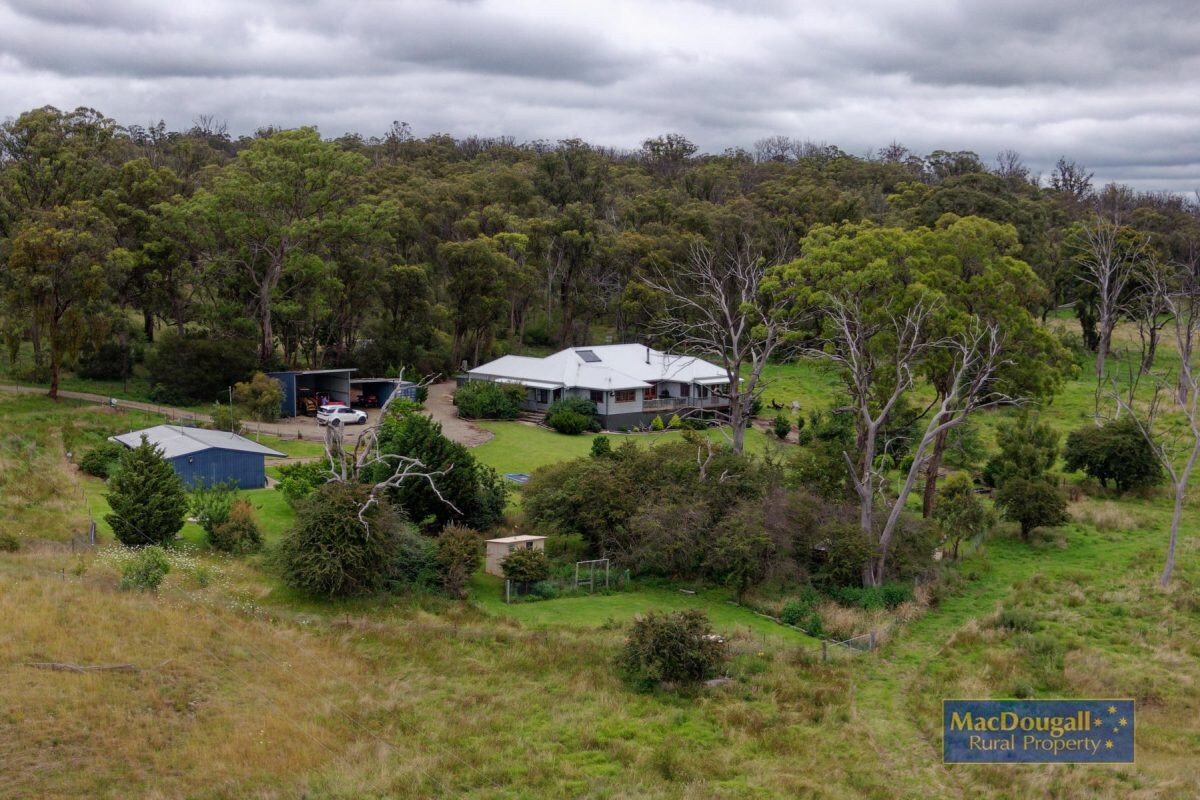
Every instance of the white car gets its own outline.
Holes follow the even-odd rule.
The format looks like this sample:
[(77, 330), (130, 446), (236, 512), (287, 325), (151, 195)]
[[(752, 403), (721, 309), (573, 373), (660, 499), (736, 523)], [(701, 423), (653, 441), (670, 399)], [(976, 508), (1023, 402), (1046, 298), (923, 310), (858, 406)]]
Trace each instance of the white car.
[(345, 406), (326, 405), (319, 407), (316, 418), (319, 425), (331, 424), (336, 425), (342, 425), (365, 424), (369, 418), (366, 412)]

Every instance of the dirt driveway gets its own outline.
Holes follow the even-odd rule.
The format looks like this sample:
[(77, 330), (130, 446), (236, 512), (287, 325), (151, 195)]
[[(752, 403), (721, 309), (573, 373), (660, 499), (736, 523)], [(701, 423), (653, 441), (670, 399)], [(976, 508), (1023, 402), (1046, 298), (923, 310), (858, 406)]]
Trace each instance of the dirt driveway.
[(493, 437), (492, 433), (478, 426), (471, 421), (459, 418), (455, 407), (452, 402), (452, 395), (456, 388), (456, 383), (452, 380), (436, 384), (430, 386), (425, 409), (433, 420), (442, 424), (444, 434), (450, 439), (470, 447), (475, 447), (488, 441)]
[[(473, 447), (490, 440), (493, 434), (466, 420), (460, 419), (450, 399), (456, 387), (452, 380), (430, 386), (426, 410), (434, 420), (442, 424), (444, 434), (452, 440)], [(273, 423), (245, 422), (244, 426), (247, 431), (268, 434), (287, 439), (297, 439), (320, 442), (324, 440), (324, 430), (313, 417), (299, 416), (294, 418), (285, 418)], [(208, 415), (145, 402), (118, 400), (118, 406), (163, 414), (170, 421), (186, 420), (208, 422)], [(368, 423), (361, 426), (346, 426), (344, 437), (347, 443), (356, 443), (362, 431), (379, 421), (380, 409), (367, 409)], [(91, 393), (60, 391), (60, 397), (105, 405), (110, 401), (108, 397)], [(36, 387), (1, 385), (0, 390), (27, 394), (45, 394), (45, 388)]]

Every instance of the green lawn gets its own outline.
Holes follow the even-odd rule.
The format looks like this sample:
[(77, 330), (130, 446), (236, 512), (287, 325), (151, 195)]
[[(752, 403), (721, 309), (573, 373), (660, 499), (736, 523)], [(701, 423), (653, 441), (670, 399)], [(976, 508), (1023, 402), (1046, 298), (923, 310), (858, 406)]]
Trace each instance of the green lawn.
[[(478, 459), (501, 473), (529, 473), (538, 468), (589, 454), (593, 438), (597, 435), (608, 436), (615, 447), (629, 438), (645, 446), (667, 441), (676, 441), (684, 437), (682, 432), (623, 434), (618, 433), (586, 434), (575, 436), (563, 435), (547, 429), (519, 422), (485, 422), (480, 425), (493, 433), (493, 439), (471, 450)], [(765, 436), (757, 430), (748, 430), (747, 435), (747, 451), (758, 452), (765, 446)], [(716, 442), (726, 441), (720, 431), (709, 431), (708, 435)]]
[(690, 595), (673, 589), (652, 587), (583, 597), (567, 597), (541, 601), (507, 604), (503, 600), (503, 579), (481, 572), (472, 580), (472, 599), (489, 613), (513, 618), (530, 627), (563, 626), (578, 628), (596, 628), (608, 624), (627, 622), (637, 615), (652, 611), (669, 611), (696, 608), (706, 611), (715, 628), (722, 632), (747, 631), (756, 636), (769, 637), (783, 643), (817, 645), (818, 641), (794, 630), (777, 624), (729, 602), (731, 595), (725, 591), (711, 589)]

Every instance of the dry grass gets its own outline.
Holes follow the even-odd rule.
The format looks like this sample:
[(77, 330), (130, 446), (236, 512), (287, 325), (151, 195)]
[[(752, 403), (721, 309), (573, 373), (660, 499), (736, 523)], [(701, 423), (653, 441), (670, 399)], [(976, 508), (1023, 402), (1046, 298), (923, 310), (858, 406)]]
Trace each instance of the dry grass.
[[(0, 720), (5, 778), (0, 793), (21, 797), (194, 796), (198, 788), (213, 795), (280, 796), (290, 779), (343, 754), (349, 736), (337, 709), (349, 705), (363, 673), (357, 664), (304, 632), (189, 602), (184, 595), (151, 596), (112, 591), (109, 577), (51, 577), (23, 559), (44, 560), (37, 553), (4, 561), (0, 614), (8, 623), (0, 646), (0, 705), (9, 711)], [(79, 674), (31, 668), (25, 662), (67, 662), (82, 665), (133, 663), (142, 671)]]
[(1100, 531), (1128, 531), (1146, 528), (1146, 522), (1140, 515), (1109, 500), (1099, 501), (1086, 497), (1070, 504), (1069, 511), (1075, 521), (1090, 525)]

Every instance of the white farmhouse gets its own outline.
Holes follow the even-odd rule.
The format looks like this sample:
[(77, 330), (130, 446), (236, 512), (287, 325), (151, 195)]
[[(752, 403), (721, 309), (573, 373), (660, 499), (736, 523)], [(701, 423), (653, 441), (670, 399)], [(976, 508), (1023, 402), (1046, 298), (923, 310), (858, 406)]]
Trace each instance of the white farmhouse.
[(466, 379), (516, 384), (527, 388), (526, 410), (544, 411), (552, 402), (565, 396), (585, 396), (595, 403), (601, 424), (609, 430), (636, 427), (650, 422), (655, 416), (723, 410), (727, 410), (729, 377), (724, 368), (695, 357), (666, 353), (638, 344), (621, 344), (566, 349), (544, 358), (508, 355), (469, 370)]

